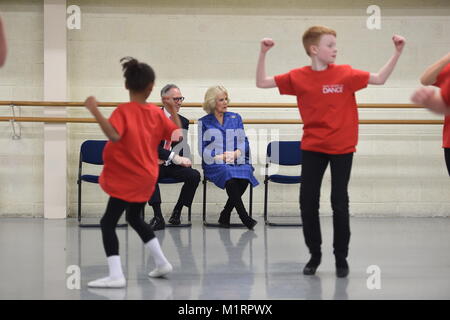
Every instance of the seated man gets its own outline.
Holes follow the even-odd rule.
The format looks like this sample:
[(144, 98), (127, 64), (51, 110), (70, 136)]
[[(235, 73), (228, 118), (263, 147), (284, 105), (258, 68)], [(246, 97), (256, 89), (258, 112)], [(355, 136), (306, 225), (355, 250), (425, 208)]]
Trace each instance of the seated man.
[[(189, 125), (189, 120), (179, 114), (182, 125), (183, 133), (183, 140), (179, 142), (161, 141), (158, 151), (160, 161), (159, 178), (169, 177), (181, 180), (185, 183), (182, 188), (177, 202), (168, 223), (179, 226), (181, 213), (183, 206), (190, 207), (200, 180), (200, 173), (191, 167), (190, 152), (187, 142), (187, 133)], [(170, 115), (165, 108), (168, 106), (175, 106), (178, 112), (182, 104), (184, 98), (181, 94), (180, 90), (176, 85), (168, 84), (161, 91), (161, 96), (165, 114), (169, 117)], [(153, 208), (154, 214), (154, 218), (149, 222), (154, 230), (160, 230), (165, 228), (165, 222), (161, 210), (161, 198), (159, 186), (156, 184), (155, 191), (148, 203)]]

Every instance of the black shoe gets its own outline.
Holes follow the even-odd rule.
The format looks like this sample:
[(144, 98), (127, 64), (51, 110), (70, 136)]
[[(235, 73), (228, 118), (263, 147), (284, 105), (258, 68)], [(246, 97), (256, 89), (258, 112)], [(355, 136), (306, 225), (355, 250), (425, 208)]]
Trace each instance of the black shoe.
[(336, 276), (339, 278), (346, 278), (348, 276), (349, 272), (349, 268), (345, 268), (345, 267), (343, 268), (336, 268)]
[(220, 214), (220, 216), (218, 222), (220, 226), (220, 227), (225, 228), (230, 228), (230, 214), (224, 213), (224, 211), (223, 210)]
[(165, 222), (163, 218), (161, 217), (155, 217), (151, 219), (150, 223), (149, 223), (152, 228), (154, 231), (161, 230), (165, 229)]
[(222, 222), (219, 218), (218, 222), (220, 227), (223, 228), (230, 228), (230, 223), (228, 223)]
[(174, 210), (169, 220), (169, 223), (173, 225), (179, 225), (181, 222), (180, 218), (181, 214), (181, 210)]
[(253, 219), (250, 216), (249, 218), (245, 220), (244, 224), (249, 230), (253, 230), (254, 227), (257, 223), (257, 221)]
[(308, 263), (306, 265), (303, 270), (303, 274), (306, 275), (313, 275), (315, 274), (317, 269), (321, 262), (321, 256), (312, 256)]
[(349, 267), (347, 262), (346, 259), (340, 259), (336, 261), (336, 276), (339, 278), (344, 278), (348, 276), (349, 272)]

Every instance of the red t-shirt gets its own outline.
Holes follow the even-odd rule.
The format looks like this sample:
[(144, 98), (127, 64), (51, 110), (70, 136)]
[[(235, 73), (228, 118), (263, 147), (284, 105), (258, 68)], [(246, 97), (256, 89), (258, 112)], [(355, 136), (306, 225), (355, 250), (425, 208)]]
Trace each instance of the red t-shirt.
[(446, 106), (450, 106), (450, 76), (440, 87), (441, 91), (441, 95), (443, 99), (443, 101), (448, 105)]
[(355, 152), (358, 138), (358, 115), (355, 92), (367, 86), (371, 73), (355, 69), (348, 65), (340, 65), (330, 64), (326, 70), (320, 71), (315, 71), (309, 66), (292, 70), (285, 74), (275, 76), (275, 81), (281, 94), (296, 95), (300, 115), (304, 123), (302, 142), (301, 146), (303, 150), (313, 151), (331, 154), (342, 154)]
[[(447, 64), (444, 68), (439, 74), (436, 81), (433, 85), (440, 88), (444, 100), (449, 104), (450, 96), (449, 88), (450, 84), (450, 64)], [(450, 116), (445, 116), (443, 131), (443, 143), (442, 148), (450, 148)]]
[(158, 156), (157, 149), (161, 140), (170, 140), (173, 132), (178, 128), (172, 121), (167, 118), (162, 110), (153, 104), (141, 104), (134, 102), (118, 105), (109, 119), (109, 121), (121, 137), (117, 142), (108, 141), (103, 152), (104, 166), (99, 181), (103, 190), (112, 197), (118, 198), (128, 202), (147, 202), (153, 193), (159, 175)]

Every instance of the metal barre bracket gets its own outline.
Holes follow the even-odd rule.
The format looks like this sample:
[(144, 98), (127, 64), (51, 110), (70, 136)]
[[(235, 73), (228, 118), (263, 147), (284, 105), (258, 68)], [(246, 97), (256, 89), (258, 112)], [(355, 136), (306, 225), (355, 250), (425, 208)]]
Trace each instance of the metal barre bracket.
[[(20, 123), (17, 124), (18, 128), (19, 134), (16, 133), (15, 124), (17, 123), (15, 120), (16, 117), (15, 112), (15, 108), (14, 110), (15, 105), (11, 103), (10, 108), (11, 106), (12, 115), (12, 119), (10, 119), (10, 122), (12, 130), (12, 137), (11, 135), (12, 140), (20, 140), (21, 138), (21, 128)], [(19, 118), (20, 116), (20, 108), (19, 110)]]

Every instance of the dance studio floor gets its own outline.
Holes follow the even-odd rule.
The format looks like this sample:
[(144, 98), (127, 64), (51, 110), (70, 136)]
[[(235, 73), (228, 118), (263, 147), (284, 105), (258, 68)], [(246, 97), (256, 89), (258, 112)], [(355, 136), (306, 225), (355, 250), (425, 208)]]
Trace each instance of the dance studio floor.
[[(166, 255), (174, 267), (174, 272), (165, 279), (149, 279), (146, 274), (155, 266), (133, 229), (123, 228), (118, 230), (123, 268), (128, 281), (126, 289), (87, 289), (87, 282), (106, 275), (107, 267), (99, 229), (79, 229), (76, 219), (52, 220), (24, 218), (0, 218), (0, 299), (179, 299), (183, 300), (222, 299), (236, 300), (261, 299), (450, 299), (450, 218), (351, 218), (352, 237), (349, 257), (350, 273), (348, 279), (336, 279), (332, 251), (332, 218), (321, 217), (323, 240), (323, 261), (315, 276), (304, 276), (301, 271), (308, 258), (301, 228), (264, 227), (260, 216), (255, 230), (206, 228), (198, 220), (194, 220), (192, 228), (167, 228), (156, 233)], [(379, 273), (373, 273), (378, 266)]]

